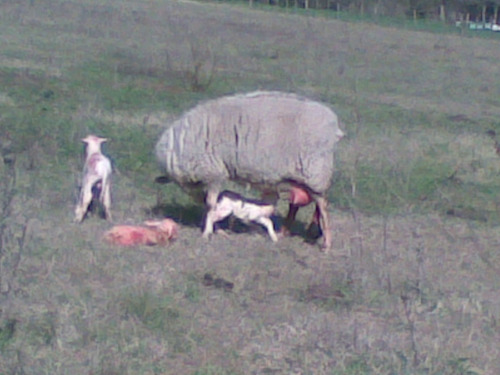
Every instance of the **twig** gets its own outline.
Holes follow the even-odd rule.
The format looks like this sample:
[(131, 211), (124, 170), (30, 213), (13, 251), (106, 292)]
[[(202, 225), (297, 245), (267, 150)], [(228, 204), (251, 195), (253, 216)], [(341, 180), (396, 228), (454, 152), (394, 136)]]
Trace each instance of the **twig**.
[[(1, 197), (2, 195), (0, 218), (0, 271), (2, 267), (3, 258), (6, 253), (7, 219), (11, 216), (12, 210), (12, 204), (15, 193), (16, 176), (15, 163), (15, 155), (8, 158), (10, 159), (3, 158), (6, 169), (5, 178), (3, 178), (2, 190), (0, 192)], [(4, 272), (0, 272), (0, 291), (8, 293), (10, 289), (8, 284), (4, 279)]]
[(412, 363), (414, 367), (418, 366), (419, 362), (419, 356), (416, 342), (415, 333), (416, 332), (415, 323), (412, 317), (411, 310), (410, 297), (405, 294), (401, 295), (401, 300), (403, 304), (406, 319), (409, 327), (410, 335), (411, 349), (413, 353), (413, 361)]
[[(388, 220), (386, 215), (384, 215), (383, 218), (383, 246), (382, 244), (384, 259), (384, 263), (388, 265), (387, 244), (388, 233), (387, 230), (387, 222)], [(390, 274), (388, 271), (384, 271), (385, 275), (384, 276), (386, 283), (387, 288), (387, 292), (392, 295), (392, 283)]]
[(358, 239), (359, 251), (359, 257), (362, 258), (364, 253), (364, 251), (363, 236), (361, 235), (362, 229), (361, 220), (358, 215), (356, 209), (352, 209), (351, 211), (353, 218), (354, 221), (356, 225), (357, 234), (356, 238)]

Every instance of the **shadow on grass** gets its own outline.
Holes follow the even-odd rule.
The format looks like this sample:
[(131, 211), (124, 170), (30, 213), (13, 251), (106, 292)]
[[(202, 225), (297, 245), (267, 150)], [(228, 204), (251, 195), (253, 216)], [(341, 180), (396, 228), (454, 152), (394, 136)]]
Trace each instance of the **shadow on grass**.
[(321, 308), (330, 311), (341, 308), (345, 309), (349, 309), (354, 305), (356, 294), (353, 286), (346, 282), (334, 281), (308, 285), (305, 289), (298, 291), (297, 300), (306, 303), (312, 303)]
[(147, 211), (150, 211), (152, 215), (156, 216), (167, 217), (171, 218), (182, 225), (192, 227), (201, 227), (204, 221), (205, 213), (205, 208), (201, 205), (182, 205), (173, 203), (171, 204), (160, 204), (152, 207)]
[[(152, 216), (159, 217), (170, 217), (181, 225), (196, 228), (202, 228), (204, 224), (206, 212), (204, 206), (192, 204), (188, 205), (182, 205), (174, 203), (168, 204), (159, 204), (154, 206), (147, 210)], [(228, 230), (234, 233), (247, 233), (260, 227), (265, 233), (265, 229), (258, 224), (252, 223), (246, 223), (231, 216), (219, 222), (215, 223), (215, 229)], [(295, 221), (291, 228), (291, 236), (297, 236), (303, 238), (305, 242), (312, 244), (322, 235), (322, 231), (317, 225), (313, 225), (309, 228), (307, 223)], [(277, 216), (273, 216), (272, 219), (275, 230), (278, 231), (282, 228), (284, 218)]]

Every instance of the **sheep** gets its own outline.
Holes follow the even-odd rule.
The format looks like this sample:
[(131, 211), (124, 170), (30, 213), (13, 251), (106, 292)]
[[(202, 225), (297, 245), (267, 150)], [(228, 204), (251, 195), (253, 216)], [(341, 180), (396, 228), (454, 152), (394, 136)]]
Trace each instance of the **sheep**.
[(171, 240), (176, 239), (178, 234), (178, 226), (176, 222), (171, 219), (167, 218), (162, 220), (149, 220), (144, 222), (145, 227), (139, 226), (123, 225), (115, 226), (103, 234), (103, 240), (111, 244), (125, 246), (146, 245), (150, 246), (157, 245), (165, 245)]
[(245, 222), (253, 221), (262, 225), (266, 228), (273, 242), (277, 242), (278, 238), (274, 229), (273, 223), (270, 217), (274, 214), (275, 210), (274, 204), (270, 204), (262, 201), (248, 199), (232, 191), (225, 190), (218, 195), (217, 201), (215, 207), (207, 213), (205, 228), (203, 236), (208, 237), (213, 231), (214, 224), (224, 219), (232, 214), (237, 218)]
[[(320, 226), (323, 230), (323, 251), (331, 247), (332, 239), (325, 195), (330, 186), (334, 168), (334, 153), (337, 142), (345, 135), (340, 128), (337, 115), (325, 105), (290, 93), (262, 91), (219, 98), (200, 104), (185, 113), (163, 132), (156, 146), (156, 155), (158, 162), (169, 178), (188, 192), (194, 188), (206, 192), (205, 201), (209, 211), (214, 209), (223, 183), (228, 180), (249, 184), (266, 191), (274, 189), (284, 183), (299, 187), (308, 193), (317, 206)], [(206, 224), (203, 233), (211, 232)]]
[(111, 185), (111, 178), (112, 168), (110, 160), (101, 153), (101, 144), (107, 141), (107, 139), (93, 135), (89, 135), (81, 140), (86, 144), (85, 161), (83, 172), (83, 179), (78, 202), (75, 209), (75, 222), (82, 222), (88, 211), (91, 203), (93, 199), (98, 199), (101, 203), (104, 210), (104, 216), (108, 221), (112, 218), (110, 209), (111, 203), (110, 193)]

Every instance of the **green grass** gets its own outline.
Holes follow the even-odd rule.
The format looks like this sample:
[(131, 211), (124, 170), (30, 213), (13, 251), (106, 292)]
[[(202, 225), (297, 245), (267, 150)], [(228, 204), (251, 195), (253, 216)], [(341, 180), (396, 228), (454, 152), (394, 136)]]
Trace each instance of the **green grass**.
[(154, 334), (163, 337), (170, 345), (174, 352), (190, 352), (190, 343), (184, 337), (186, 329), (184, 319), (171, 297), (165, 296), (158, 296), (146, 291), (139, 291), (130, 293), (122, 297), (119, 302), (120, 308), (125, 317), (136, 318), (141, 322)]
[(207, 366), (193, 372), (192, 375), (235, 375), (239, 373), (237, 372), (236, 372), (222, 368), (215, 366)]
[(3, 352), (13, 337), (15, 332), (15, 327), (17, 323), (18, 322), (14, 319), (9, 319), (3, 322), (2, 321), (2, 326), (0, 328), (0, 352)]

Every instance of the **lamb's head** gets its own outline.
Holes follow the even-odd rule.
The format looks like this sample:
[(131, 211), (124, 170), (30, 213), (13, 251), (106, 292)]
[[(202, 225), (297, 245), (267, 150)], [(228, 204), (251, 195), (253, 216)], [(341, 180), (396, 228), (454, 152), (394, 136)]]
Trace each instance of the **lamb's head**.
[(264, 205), (266, 206), (262, 206), (262, 216), (270, 218), (272, 216), (276, 214), (276, 206), (274, 205)]
[(143, 223), (148, 227), (153, 228), (157, 231), (163, 233), (169, 239), (173, 239), (177, 238), (178, 232), (178, 224), (171, 219), (167, 218), (162, 220), (148, 220)]
[(95, 135), (89, 135), (81, 140), (83, 141), (81, 142), (85, 143), (86, 147), (86, 156), (91, 155), (95, 153), (101, 153), (101, 147), (102, 143), (106, 142), (108, 138), (102, 138)]

